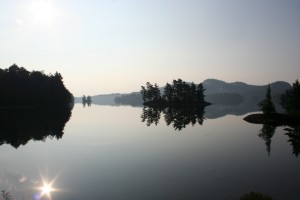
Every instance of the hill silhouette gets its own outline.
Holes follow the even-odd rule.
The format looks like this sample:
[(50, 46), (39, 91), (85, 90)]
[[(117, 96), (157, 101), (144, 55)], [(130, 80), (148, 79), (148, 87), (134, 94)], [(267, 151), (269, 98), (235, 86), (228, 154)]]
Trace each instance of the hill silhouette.
[[(224, 81), (215, 79), (207, 79), (202, 83), (205, 89), (205, 97), (206, 101), (211, 102), (215, 106), (217, 106), (221, 109), (222, 106), (226, 106), (226, 110), (231, 110), (238, 106), (237, 111), (233, 111), (232, 114), (236, 113), (243, 114), (248, 112), (255, 111), (258, 109), (257, 103), (264, 98), (267, 85), (252, 85), (242, 82), (238, 82), (228, 83)], [(93, 104), (106, 105), (126, 105), (137, 106), (142, 107), (143, 100), (141, 95), (137, 92), (133, 92), (131, 93), (124, 93), (122, 94), (118, 93), (92, 96)], [(271, 93), (274, 103), (280, 104), (280, 97), (286, 90), (291, 88), (291, 85), (289, 83), (282, 81), (277, 81), (270, 84), (272, 91)], [(77, 97), (79, 98), (75, 98), (75, 102), (81, 102), (81, 97)], [(164, 88), (160, 88), (161, 91), (164, 91)], [(209, 109), (215, 109), (210, 107)]]
[[(228, 83), (220, 80), (214, 79), (207, 79), (203, 82), (204, 88), (207, 88), (206, 89), (205, 93), (208, 98), (210, 95), (219, 94), (228, 94), (228, 93), (232, 94), (234, 93), (239, 94), (245, 98), (245, 100), (250, 100), (257, 103), (263, 99), (265, 95), (265, 92), (267, 88), (268, 84), (264, 85), (251, 85), (241, 82), (236, 82)], [(291, 88), (291, 86), (289, 83), (282, 81), (277, 81), (270, 84), (272, 97), (275, 103), (279, 103), (280, 99), (280, 96), (287, 90)]]

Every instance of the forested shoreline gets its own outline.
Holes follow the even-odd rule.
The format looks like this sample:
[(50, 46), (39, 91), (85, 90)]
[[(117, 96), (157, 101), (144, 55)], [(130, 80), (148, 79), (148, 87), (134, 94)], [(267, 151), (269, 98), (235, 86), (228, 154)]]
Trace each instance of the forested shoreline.
[(0, 107), (3, 108), (11, 108), (9, 107), (20, 108), (42, 107), (49, 106), (56, 106), (69, 105), (73, 103), (73, 96), (65, 86), (63, 82), (63, 78), (61, 74), (57, 72), (54, 74), (45, 75), (43, 71), (27, 71), (24, 67), (20, 67), (15, 64), (6, 69), (0, 69)]

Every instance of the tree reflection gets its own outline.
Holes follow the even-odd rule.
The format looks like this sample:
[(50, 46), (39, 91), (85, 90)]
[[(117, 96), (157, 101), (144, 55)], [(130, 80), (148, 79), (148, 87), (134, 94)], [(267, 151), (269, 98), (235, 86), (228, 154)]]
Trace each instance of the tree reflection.
[[(293, 150), (292, 154), (296, 156), (297, 158), (300, 153), (300, 127), (298, 126), (294, 126), (296, 127), (290, 127), (283, 129), (286, 131), (285, 136), (286, 134), (289, 138), (288, 141), (292, 147), (293, 149)], [(261, 139), (265, 141), (266, 149), (268, 153), (269, 156), (271, 151), (271, 146), (272, 138), (275, 133), (277, 127), (275, 125), (269, 124), (263, 124), (263, 126), (258, 135)]]
[(147, 126), (149, 126), (154, 123), (156, 126), (159, 122), (160, 116), (161, 111), (160, 110), (156, 108), (145, 107), (144, 106), (143, 111), (141, 115), (142, 122), (145, 122), (146, 121)]
[(161, 111), (164, 115), (164, 119), (167, 125), (172, 125), (175, 130), (181, 130), (190, 124), (194, 126), (197, 123), (201, 125), (203, 124), (205, 111), (204, 110), (204, 106), (200, 107), (179, 107), (181, 108), (173, 107), (165, 107), (167, 108), (161, 110), (157, 108), (145, 107), (144, 106), (143, 111), (141, 115), (142, 122), (146, 122), (147, 126), (149, 126), (153, 124), (157, 125), (159, 122), (161, 114)]
[(300, 152), (300, 128), (299, 126), (297, 127), (292, 127), (283, 129), (288, 132), (284, 134), (289, 137), (288, 143), (289, 141), (290, 143), (293, 148), (293, 153), (297, 158)]
[(85, 109), (86, 105), (89, 107), (91, 107), (91, 102), (89, 101), (85, 102), (84, 100), (82, 103), (82, 104)]
[(267, 148), (266, 149), (268, 153), (268, 155), (270, 155), (271, 149), (271, 144), (272, 140), (271, 140), (275, 132), (276, 128), (276, 126), (269, 124), (263, 124), (263, 126), (258, 135), (259, 137), (265, 141), (265, 144)]
[(17, 148), (21, 145), (25, 145), (31, 140), (37, 141), (39, 140), (44, 141), (47, 137), (59, 139), (63, 137), (63, 131), (66, 123), (69, 119), (71, 115), (72, 107), (66, 106), (62, 106), (58, 107), (42, 108), (36, 109), (32, 108), (14, 109), (2, 109), (0, 113), (0, 145), (9, 144), (16, 148)]
[(92, 100), (91, 96), (87, 96), (87, 97), (84, 95), (83, 94), (82, 101), (83, 107), (85, 107), (87, 105), (89, 108), (91, 106)]

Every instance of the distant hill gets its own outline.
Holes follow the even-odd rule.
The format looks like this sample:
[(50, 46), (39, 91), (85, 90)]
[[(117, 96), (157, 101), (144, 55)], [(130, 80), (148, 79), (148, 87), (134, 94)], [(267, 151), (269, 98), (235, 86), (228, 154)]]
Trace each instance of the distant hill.
[[(208, 79), (203, 82), (203, 84), (205, 89), (206, 89), (205, 93), (208, 98), (211, 95), (220, 94), (224, 94), (228, 93), (233, 94), (233, 93), (240, 94), (243, 98), (244, 96), (245, 101), (249, 101), (256, 103), (260, 101), (265, 97), (267, 85), (258, 86), (256, 85), (249, 85), (245, 83), (241, 82), (237, 82), (229, 83), (219, 80), (215, 79)], [(271, 94), (273, 99), (275, 103), (279, 103), (281, 94), (283, 94), (286, 90), (291, 88), (291, 85), (289, 83), (282, 81), (278, 81), (270, 84), (271, 88)]]
[[(257, 111), (258, 109), (257, 103), (262, 100), (265, 96), (267, 85), (263, 85), (259, 86), (255, 85), (250, 85), (242, 82), (238, 82), (228, 83), (220, 80), (214, 79), (206, 79), (203, 83), (205, 89), (206, 101), (213, 103), (213, 107), (207, 109), (214, 113), (212, 117), (218, 117), (218, 113), (222, 112), (222, 115), (226, 115), (230, 110), (230, 114), (242, 115), (252, 111)], [(118, 93), (97, 95), (92, 97), (93, 104), (104, 105), (121, 105), (142, 106), (142, 98), (139, 92), (134, 92), (122, 94)], [(271, 84), (271, 88), (272, 96), (274, 103), (279, 104), (281, 94), (283, 94), (286, 90), (291, 88), (291, 85), (289, 83), (282, 81), (278, 81)], [(82, 97), (78, 97), (74, 99), (76, 103), (82, 103)], [(222, 110), (224, 107), (225, 105), (226, 109)], [(163, 91), (163, 88), (160, 89)], [(235, 111), (234, 109), (238, 109)]]
[[(206, 108), (205, 113), (205, 118), (211, 119), (221, 117), (229, 114), (236, 115), (243, 115), (250, 112), (260, 111), (258, 104), (261, 100), (265, 98), (266, 91), (267, 85), (258, 86), (256, 85), (250, 85), (242, 82), (238, 82), (228, 83), (220, 80), (212, 79), (208, 79), (203, 82), (204, 88), (206, 88), (206, 100), (214, 104)], [(283, 110), (279, 104), (280, 102), (280, 97), (286, 90), (291, 88), (291, 86), (288, 82), (278, 81), (270, 84), (273, 101), (275, 104), (277, 112), (282, 112)]]
[[(117, 93), (113, 93), (111, 94), (103, 94), (92, 96), (91, 95), (92, 103), (92, 104), (103, 105), (115, 105), (114, 99), (117, 97), (121, 96), (123, 94)], [(75, 103), (82, 103), (82, 97), (75, 97)]]

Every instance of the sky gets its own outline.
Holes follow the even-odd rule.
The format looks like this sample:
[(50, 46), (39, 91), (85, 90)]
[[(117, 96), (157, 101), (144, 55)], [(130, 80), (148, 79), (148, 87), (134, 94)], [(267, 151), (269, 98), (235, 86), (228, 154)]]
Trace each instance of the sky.
[(291, 83), (300, 78), (300, 0), (139, 0), (0, 0), (0, 68), (7, 68), (14, 63), (29, 70), (43, 70), (46, 74), (58, 72), (62, 74), (66, 87), (76, 96), (139, 91), (141, 86), (148, 81), (162, 86), (174, 79), (180, 78), (186, 81), (199, 83), (209, 78), (214, 78), (230, 82), (241, 81), (251, 84), (262, 85), (281, 80)]

